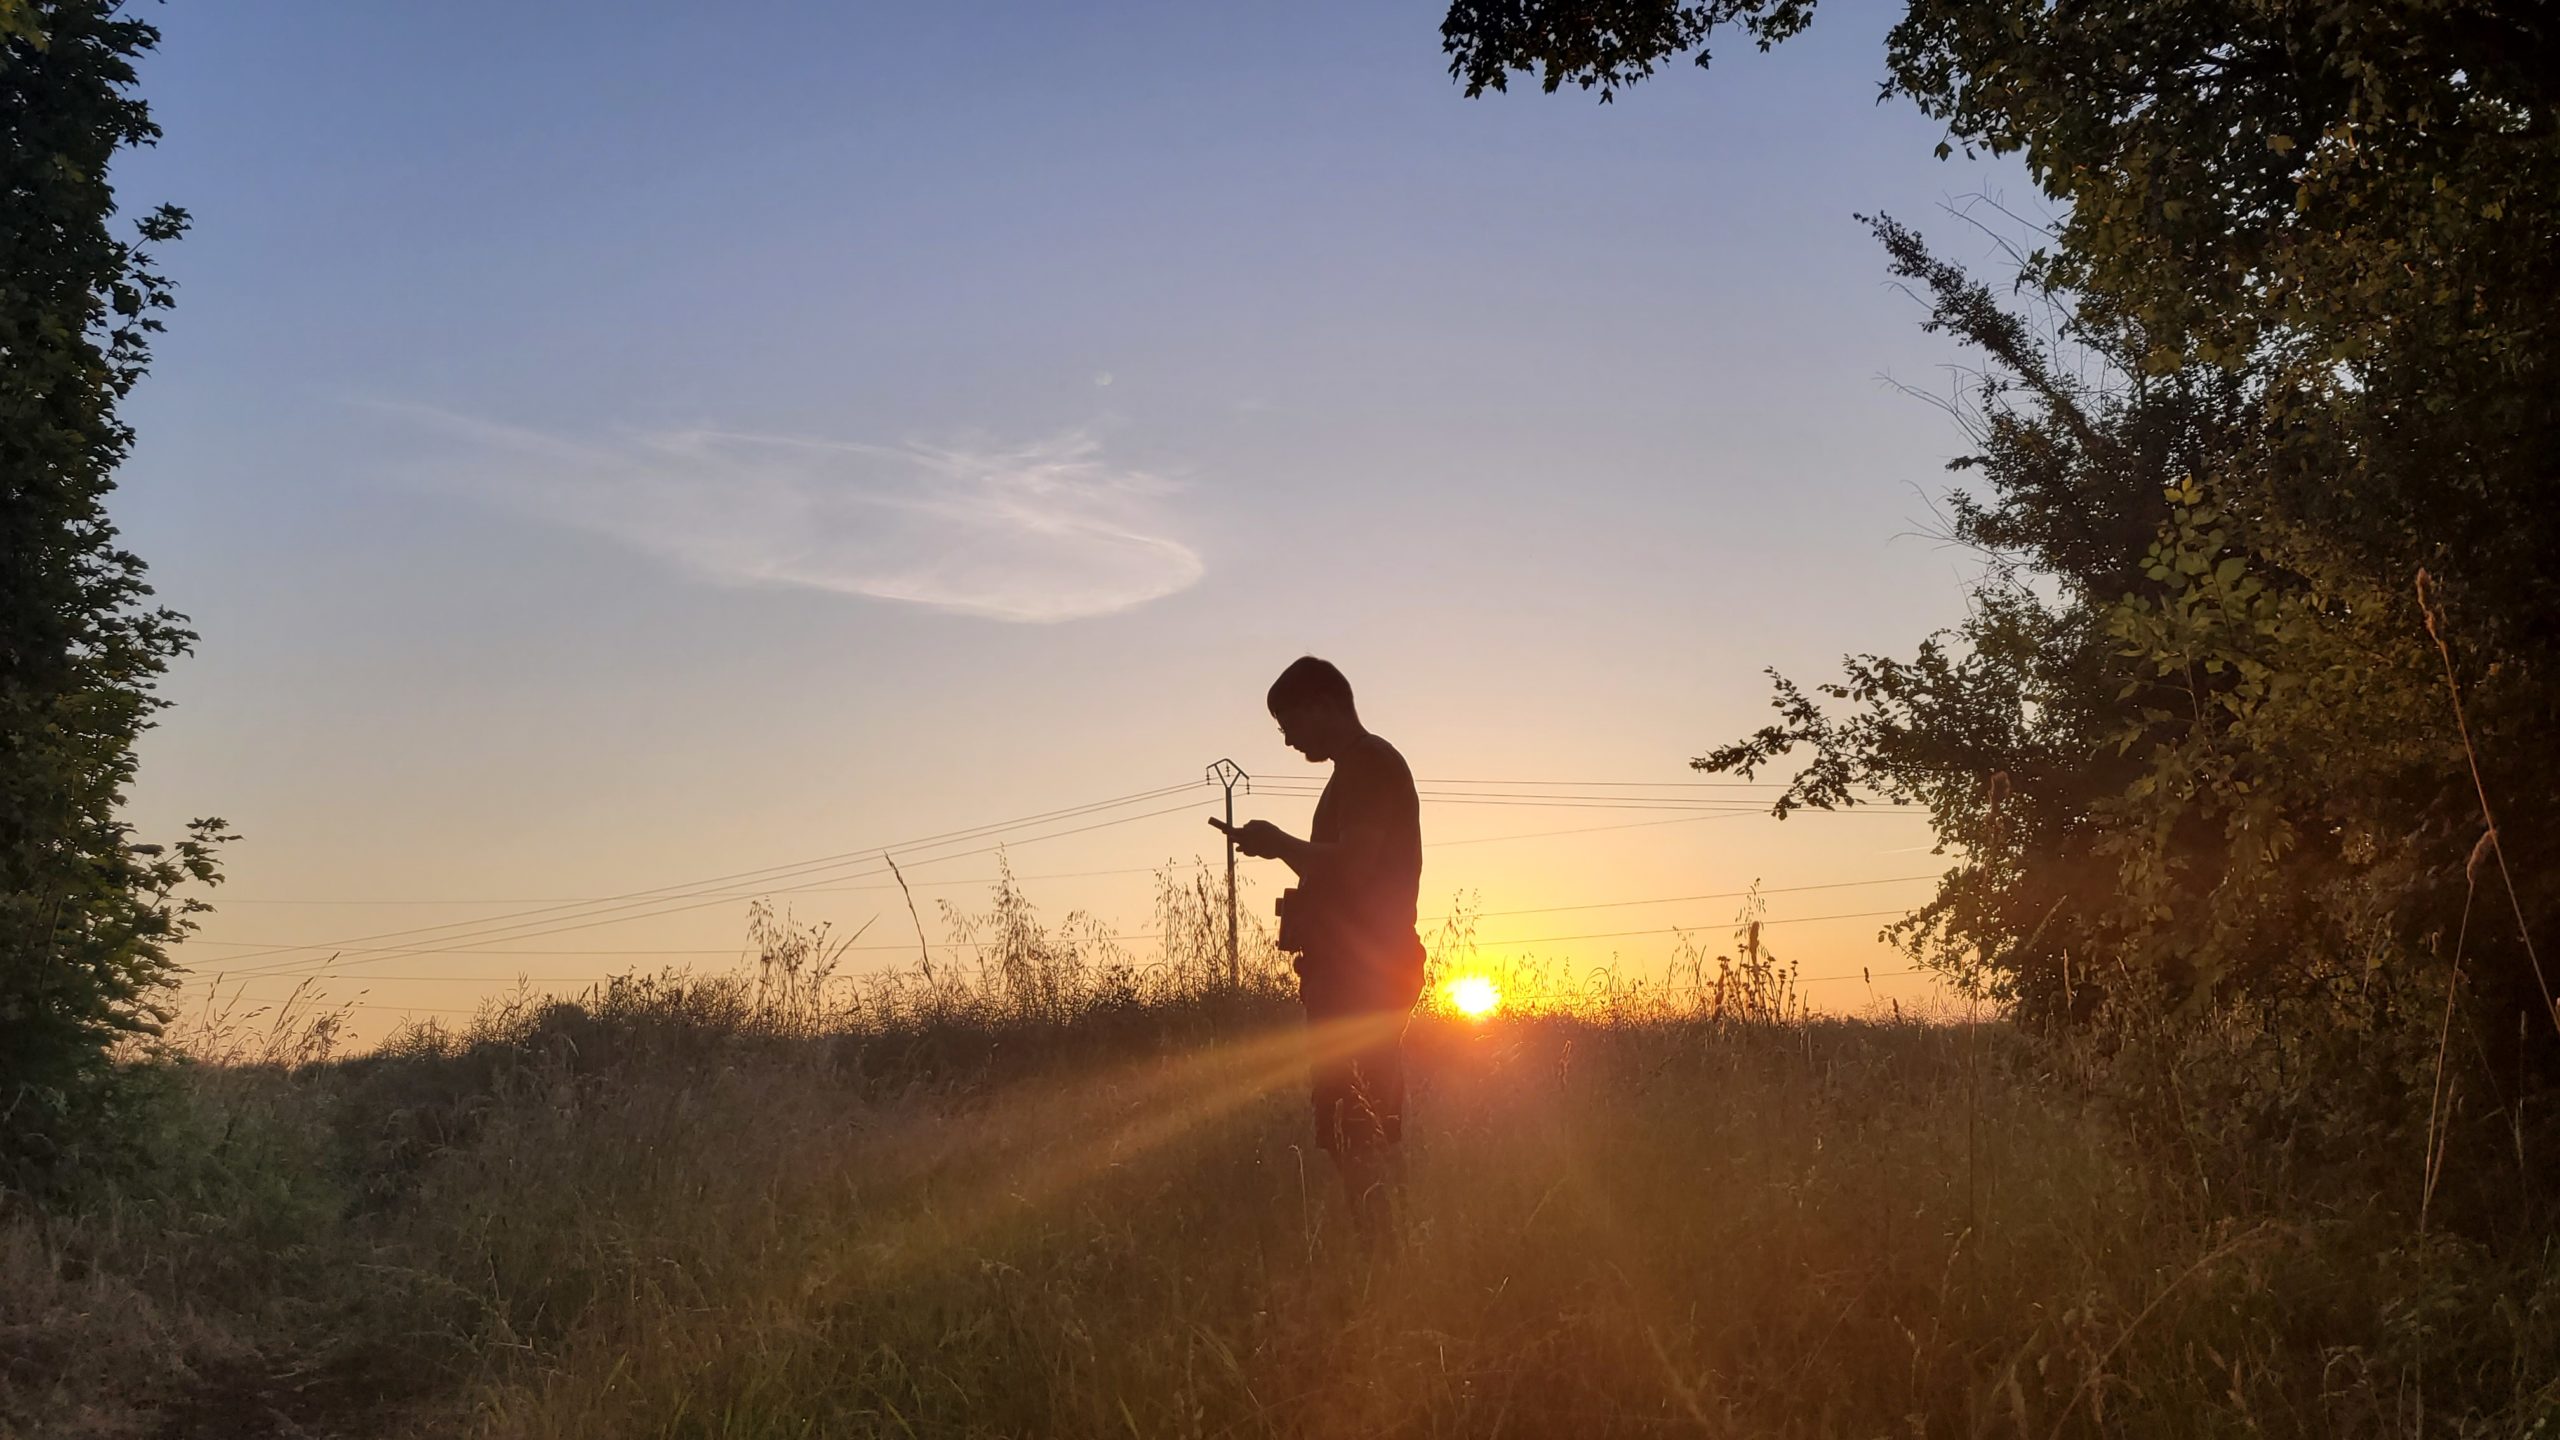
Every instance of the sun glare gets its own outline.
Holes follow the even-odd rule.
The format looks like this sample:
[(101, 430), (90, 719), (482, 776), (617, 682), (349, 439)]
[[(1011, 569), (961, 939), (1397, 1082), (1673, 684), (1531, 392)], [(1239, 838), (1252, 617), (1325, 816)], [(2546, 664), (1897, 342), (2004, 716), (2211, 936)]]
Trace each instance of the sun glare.
[(1469, 975), (1450, 980), (1444, 988), (1445, 997), (1452, 1007), (1471, 1019), (1484, 1019), (1500, 1007), (1501, 992), (1490, 979), (1480, 975)]

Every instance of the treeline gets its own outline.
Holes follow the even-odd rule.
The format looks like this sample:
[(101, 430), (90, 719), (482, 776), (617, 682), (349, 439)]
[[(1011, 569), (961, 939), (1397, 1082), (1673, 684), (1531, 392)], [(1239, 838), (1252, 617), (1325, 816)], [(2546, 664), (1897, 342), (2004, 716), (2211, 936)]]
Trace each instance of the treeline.
[[(1982, 558), (1967, 621), (1903, 654), (1854, 656), (1829, 684), (1776, 677), (1776, 722), (1695, 761), (1709, 772), (1792, 771), (1781, 808), (1850, 806), (1864, 794), (1924, 802), (1961, 867), (1895, 934), (1913, 955), (2056, 1026), (2145, 1012), (2245, 1020), (2280, 1046), (2325, 1048), (2328, 1082), (2409, 1038), (2431, 1134), (2463, 1103), (2511, 1122), (2560, 1057), (2552, 984), (2560, 943), (2560, 745), (2560, 365), (2560, 13), (2545, 5), (2354, 0), (2318, 6), (2143, 1), (1913, 0), (1888, 40), (1885, 88), (1947, 126), (1940, 153), (2017, 155), (2060, 219), (2033, 224), (1987, 204), (1968, 213), (2007, 245), (1999, 272), (1975, 275), (1934, 255), (1904, 222), (1871, 219), (1892, 266), (1980, 366), (1952, 409), (1971, 439), (1944, 533)], [(1810, 0), (1460, 2), (1444, 27), (1453, 72), (1474, 94), (1519, 76), (1610, 93), (1734, 33), (1767, 49), (1813, 20)]]
[[(2493, 868), (2467, 947), (2473, 973), (2540, 1012), (2525, 935), (2554, 893), (2547, 807), (2560, 609), (2560, 406), (2552, 394), (2560, 304), (2560, 21), (2538, 6), (2039, 4), (1916, 4), (1891, 38), (1888, 87), (1948, 124), (1950, 146), (2021, 157), (2063, 218), (2016, 234), (2011, 271), (1985, 280), (1933, 256), (1905, 224), (1872, 220), (1895, 269), (1932, 302), (1927, 324), (1972, 346), (1983, 366), (1958, 412), (1974, 442), (1945, 532), (1985, 558), (1972, 619), (1906, 657), (1855, 656), (1836, 684), (1777, 684), (1778, 722), (1696, 763), (1744, 774), (1804, 758), (1783, 807), (1854, 805), (1862, 788), (1928, 803), (1944, 840), (1974, 860), (1902, 933), (1917, 953), (2052, 1014), (2135, 968), (2182, 996), (2316, 984), (2339, 967), (2447, 965), (2480, 859)], [(1499, 87), (1514, 69), (1607, 92), (1736, 24), (1766, 44), (1801, 26), (1809, 5), (1457, 6), (1447, 43), (1470, 87)]]
[(120, 544), (105, 503), (134, 437), (117, 407), (143, 373), (173, 291), (149, 252), (184, 232), (186, 212), (167, 205), (122, 221), (108, 171), (118, 151), (154, 142), (159, 132), (135, 87), (134, 60), (158, 41), (155, 29), (111, 0), (0, 0), (0, 1192), (60, 1174), (85, 1150), (112, 1149), (140, 1124), (138, 1094), (112, 1062), (120, 1045), (157, 1035), (175, 968), (169, 947), (188, 932), (200, 903), (181, 890), (215, 880), (222, 821), (200, 820), (175, 844), (139, 843), (121, 814), (139, 737), (162, 702), (153, 692), (161, 674), (194, 640), (183, 616), (154, 604), (142, 561)]

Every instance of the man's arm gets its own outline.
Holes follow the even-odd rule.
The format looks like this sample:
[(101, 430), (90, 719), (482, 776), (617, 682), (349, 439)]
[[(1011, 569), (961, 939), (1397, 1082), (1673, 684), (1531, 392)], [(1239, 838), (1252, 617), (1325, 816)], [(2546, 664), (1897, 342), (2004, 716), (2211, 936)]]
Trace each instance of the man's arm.
[(1230, 830), (1214, 817), (1208, 823), (1233, 837), (1240, 852), (1255, 858), (1278, 858), (1303, 879), (1357, 870), (1374, 859), (1383, 840), (1383, 826), (1367, 816), (1354, 815), (1345, 826), (1344, 839), (1319, 843), (1290, 835), (1267, 820), (1253, 820)]

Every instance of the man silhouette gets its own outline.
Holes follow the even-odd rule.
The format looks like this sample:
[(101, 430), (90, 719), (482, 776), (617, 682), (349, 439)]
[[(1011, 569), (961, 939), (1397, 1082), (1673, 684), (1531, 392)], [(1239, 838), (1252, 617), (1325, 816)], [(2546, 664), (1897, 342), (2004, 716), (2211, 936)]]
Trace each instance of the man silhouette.
[(1397, 749), (1362, 725), (1348, 681), (1333, 664), (1308, 655), (1290, 664), (1268, 690), (1267, 705), (1287, 744), (1313, 762), (1334, 764), (1304, 840), (1262, 819), (1228, 831), (1245, 855), (1283, 860), (1301, 878), (1284, 917), (1310, 1030), (1311, 1082), (1317, 1144), (1334, 1158), (1364, 1237), (1375, 1245), (1393, 1242), (1388, 1177), (1398, 1171), (1406, 1086), (1400, 1039), (1423, 984), (1424, 951), (1414, 928), (1422, 857), (1417, 793), (1411, 771)]

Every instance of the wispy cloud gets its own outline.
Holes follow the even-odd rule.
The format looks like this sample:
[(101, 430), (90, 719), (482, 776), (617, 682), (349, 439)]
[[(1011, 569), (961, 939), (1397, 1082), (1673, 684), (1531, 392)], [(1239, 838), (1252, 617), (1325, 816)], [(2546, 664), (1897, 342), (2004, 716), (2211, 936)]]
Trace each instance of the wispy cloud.
[(468, 443), (470, 452), (452, 473), (484, 498), (610, 538), (725, 583), (794, 585), (1011, 621), (1054, 622), (1121, 611), (1182, 590), (1204, 573), (1199, 554), (1170, 534), (1165, 502), (1172, 483), (1107, 462), (1098, 441), (1080, 430), (1018, 447), (897, 446), (707, 430), (643, 434), (611, 442), (577, 440), (418, 407), (395, 406)]

